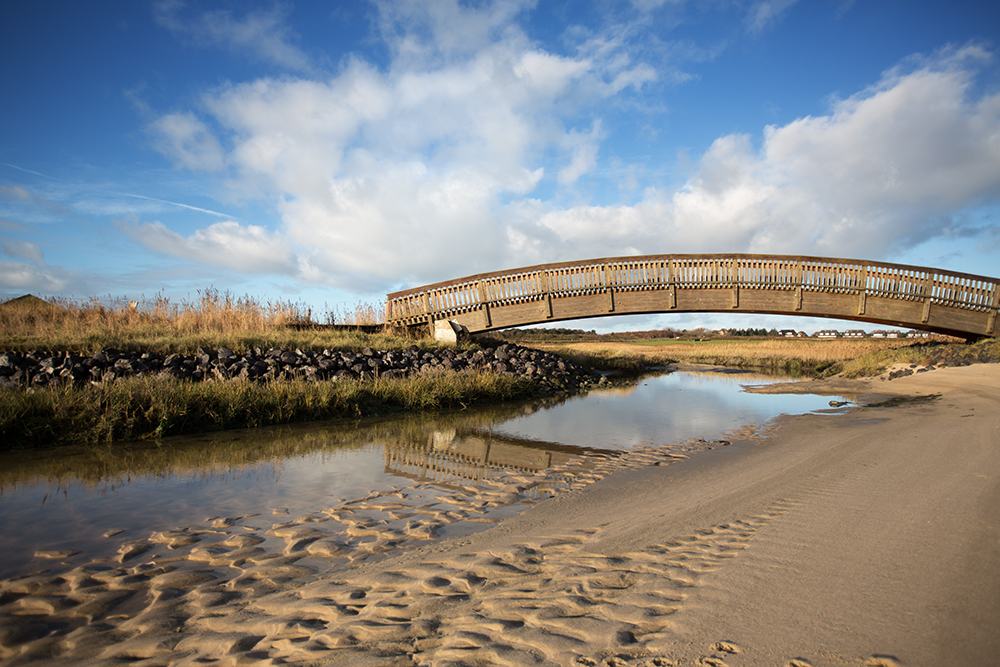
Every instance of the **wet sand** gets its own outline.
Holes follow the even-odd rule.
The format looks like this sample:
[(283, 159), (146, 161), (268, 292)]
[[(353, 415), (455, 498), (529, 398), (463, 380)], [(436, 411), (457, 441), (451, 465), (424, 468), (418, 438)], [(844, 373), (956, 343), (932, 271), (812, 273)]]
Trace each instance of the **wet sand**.
[[(218, 518), (122, 544), (115, 561), (88, 562), (84, 554), (44, 553), (47, 572), (0, 583), (0, 664), (163, 665), (167, 664), (520, 665), (954, 665), (995, 664), (1000, 652), (1000, 395), (1000, 364), (938, 370), (895, 380), (807, 382), (807, 391), (840, 395), (912, 397), (885, 407), (782, 418), (767, 428), (748, 427), (715, 442), (653, 443), (622, 456), (590, 455), (543, 475), (518, 477), (494, 488), (447, 491), (419, 484), (354, 499), (297, 518), (281, 514)], [(567, 489), (522, 511), (525, 499), (557, 485)]]

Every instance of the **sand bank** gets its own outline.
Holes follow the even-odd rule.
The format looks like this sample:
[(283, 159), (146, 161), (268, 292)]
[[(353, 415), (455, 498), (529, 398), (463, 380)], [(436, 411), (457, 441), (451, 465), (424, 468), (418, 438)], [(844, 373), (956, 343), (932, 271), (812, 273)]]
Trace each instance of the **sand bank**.
[[(1000, 364), (938, 370), (888, 382), (853, 383), (830, 390), (843, 395), (893, 394), (916, 398), (887, 407), (783, 418), (771, 429), (747, 428), (719, 442), (652, 443), (630, 454), (585, 457), (541, 478), (522, 477), (492, 489), (443, 491), (419, 484), (352, 500), (291, 520), (285, 515), (219, 517), (124, 544), (114, 562), (82, 562), (86, 555), (45, 553), (47, 572), (0, 583), (0, 664), (112, 664), (575, 665), (992, 665), (1000, 654), (1000, 380)], [(516, 514), (532, 492), (556, 487), (565, 490)]]

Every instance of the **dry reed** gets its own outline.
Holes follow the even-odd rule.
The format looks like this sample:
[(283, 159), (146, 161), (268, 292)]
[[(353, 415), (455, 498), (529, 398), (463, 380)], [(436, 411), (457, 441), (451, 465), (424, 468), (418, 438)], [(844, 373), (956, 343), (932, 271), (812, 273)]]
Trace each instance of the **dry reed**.
[[(0, 304), (0, 351), (23, 352), (34, 350), (70, 351), (92, 354), (105, 348), (158, 353), (191, 353), (198, 347), (214, 348), (225, 347), (240, 351), (256, 347), (358, 349), (368, 346), (395, 349), (415, 343), (397, 336), (338, 331), (321, 328), (308, 307), (288, 301), (265, 301), (251, 296), (238, 296), (210, 288), (199, 292), (197, 300), (174, 302), (161, 294), (135, 303), (122, 299), (92, 299), (79, 303), (64, 299), (43, 300), (33, 297), (23, 297)], [(330, 311), (325, 318), (348, 324), (377, 324), (382, 313), (377, 306), (360, 304), (340, 316)]]
[(536, 345), (583, 363), (624, 370), (639, 370), (645, 366), (665, 365), (676, 362), (700, 363), (765, 370), (795, 375), (802, 374), (818, 374), (829, 371), (837, 371), (844, 362), (893, 349), (914, 345), (914, 341), (903, 339), (818, 340), (782, 339), (740, 340), (721, 339), (706, 341), (648, 341), (631, 343), (617, 342), (612, 343), (586, 342), (561, 345)]
[(360, 302), (351, 309), (342, 307), (329, 311), (327, 315), (329, 324), (348, 325), (360, 325), (365, 326), (380, 325), (385, 323), (385, 303), (373, 303)]

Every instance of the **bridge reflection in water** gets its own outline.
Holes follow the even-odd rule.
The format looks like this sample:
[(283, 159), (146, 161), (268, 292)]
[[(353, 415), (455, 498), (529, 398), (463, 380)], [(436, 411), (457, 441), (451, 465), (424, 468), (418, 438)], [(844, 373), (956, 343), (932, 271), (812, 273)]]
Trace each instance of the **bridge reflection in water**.
[[(387, 473), (450, 488), (477, 487), (510, 483), (520, 477), (532, 476), (553, 468), (558, 468), (585, 454), (601, 454), (605, 456), (618, 456), (618, 450), (584, 447), (573, 447), (552, 443), (516, 439), (490, 434), (463, 433), (450, 429), (430, 432), (424, 444), (415, 444), (413, 440), (383, 443), (383, 449)], [(568, 487), (574, 476), (556, 473), (523, 491), (522, 495), (530, 499), (546, 498)]]

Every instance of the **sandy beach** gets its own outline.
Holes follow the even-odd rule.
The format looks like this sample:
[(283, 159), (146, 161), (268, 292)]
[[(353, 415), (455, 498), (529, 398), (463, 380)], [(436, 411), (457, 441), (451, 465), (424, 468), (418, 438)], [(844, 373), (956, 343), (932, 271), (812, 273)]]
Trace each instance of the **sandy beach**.
[[(861, 405), (886, 401), (884, 407), (851, 407), (835, 413), (800, 415), (725, 435), (725, 440), (652, 443), (618, 457), (589, 455), (539, 477), (524, 476), (498, 488), (445, 491), (420, 484), (352, 499), (298, 518), (283, 514), (215, 518), (122, 544), (114, 561), (88, 561), (76, 553), (41, 553), (48, 570), (0, 583), (0, 664), (118, 665), (273, 664), (402, 665), (670, 665), (817, 667), (825, 665), (911, 666), (990, 665), (1000, 660), (1000, 363), (940, 369), (893, 380), (832, 380), (783, 385), (781, 390), (859, 397)], [(519, 499), (554, 485), (567, 489), (522, 511)]]

